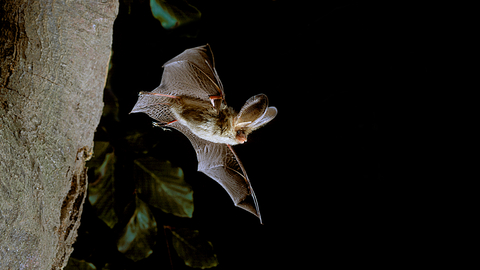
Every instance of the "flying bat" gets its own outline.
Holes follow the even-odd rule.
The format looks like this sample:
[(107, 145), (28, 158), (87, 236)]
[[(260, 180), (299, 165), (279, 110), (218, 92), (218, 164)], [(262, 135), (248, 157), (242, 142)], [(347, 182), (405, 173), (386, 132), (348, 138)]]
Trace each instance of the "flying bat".
[(236, 206), (248, 211), (257, 216), (262, 221), (258, 203), (250, 181), (242, 164), (231, 145), (244, 144), (250, 133), (271, 121), (277, 115), (277, 108), (268, 106), (267, 95), (259, 94), (249, 98), (238, 113), (231, 107), (227, 106), (223, 86), (216, 71), (213, 54), (209, 45), (202, 46), (188, 49), (164, 64), (164, 69), (160, 85), (150, 92), (140, 92), (138, 100), (131, 113), (143, 112), (159, 122), (154, 122), (154, 126), (174, 128), (184, 134), (191, 142), (196, 152), (198, 163), (198, 170), (206, 174), (220, 184), (228, 193)]

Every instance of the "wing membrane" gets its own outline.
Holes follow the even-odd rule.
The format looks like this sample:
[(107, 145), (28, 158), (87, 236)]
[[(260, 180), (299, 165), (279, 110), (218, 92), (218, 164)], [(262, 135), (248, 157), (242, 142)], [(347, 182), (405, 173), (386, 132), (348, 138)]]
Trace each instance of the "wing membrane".
[(160, 87), (169, 91), (167, 94), (176, 95), (184, 95), (201, 99), (206, 100), (211, 96), (223, 96), (224, 94), (223, 87), (214, 66), (214, 61), (213, 54), (209, 45), (207, 45), (185, 50), (184, 52), (164, 64), (164, 71)]
[(206, 174), (222, 186), (227, 192), (236, 206), (250, 212), (260, 218), (260, 222), (262, 222), (260, 213), (254, 192), (247, 175), (240, 161), (231, 147), (225, 144), (217, 144), (202, 139), (191, 133), (188, 128), (177, 122), (170, 124), (169, 126), (183, 133), (189, 139), (193, 146), (197, 155), (198, 163), (198, 170)]

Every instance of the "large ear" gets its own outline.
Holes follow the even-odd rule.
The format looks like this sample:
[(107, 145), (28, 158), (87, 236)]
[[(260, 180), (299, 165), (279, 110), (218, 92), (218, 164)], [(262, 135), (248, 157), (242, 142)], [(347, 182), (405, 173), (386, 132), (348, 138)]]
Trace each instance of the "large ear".
[(255, 121), (263, 116), (268, 106), (268, 100), (267, 96), (263, 94), (259, 94), (248, 99), (245, 104), (241, 109), (239, 113), (236, 117), (236, 127), (242, 127), (247, 126), (251, 124)]
[(276, 107), (268, 107), (263, 116), (252, 123), (253, 124), (248, 125), (251, 130), (254, 130), (259, 128), (274, 119), (277, 114), (277, 110)]
[(252, 130), (256, 129), (266, 124), (270, 121), (275, 117), (277, 113), (277, 109), (274, 107), (268, 107), (268, 100), (267, 96), (263, 94), (259, 94), (247, 100), (247, 101), (240, 111), (236, 118), (236, 127), (247, 127)]

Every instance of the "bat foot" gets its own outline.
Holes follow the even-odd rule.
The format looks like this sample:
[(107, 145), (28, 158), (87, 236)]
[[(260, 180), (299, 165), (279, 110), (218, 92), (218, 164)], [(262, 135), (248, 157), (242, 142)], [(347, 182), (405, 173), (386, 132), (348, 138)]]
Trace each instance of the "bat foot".
[(171, 124), (177, 121), (178, 120), (173, 120), (171, 121), (166, 123), (160, 122), (154, 122), (152, 123), (154, 127), (159, 127), (163, 129), (164, 130), (170, 130), (167, 128), (165, 128), (166, 126)]

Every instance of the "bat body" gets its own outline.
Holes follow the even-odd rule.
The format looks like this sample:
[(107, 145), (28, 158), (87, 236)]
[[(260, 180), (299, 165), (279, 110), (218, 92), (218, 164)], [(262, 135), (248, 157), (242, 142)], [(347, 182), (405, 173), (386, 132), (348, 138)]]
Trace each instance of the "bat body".
[(171, 127), (183, 133), (190, 141), (196, 152), (198, 161), (198, 170), (203, 172), (216, 181), (226, 190), (237, 207), (243, 208), (257, 216), (262, 222), (257, 200), (249, 179), (242, 164), (231, 146), (244, 143), (250, 133), (272, 120), (277, 115), (277, 108), (268, 106), (268, 100), (266, 95), (260, 94), (250, 98), (238, 113), (226, 104), (223, 87), (214, 66), (214, 60), (209, 44), (187, 50), (164, 64), (164, 70), (160, 86), (150, 92), (140, 92), (138, 100), (131, 113), (143, 112), (158, 121), (153, 125), (164, 127)]
[(236, 113), (233, 109), (222, 104), (220, 110), (218, 111), (210, 104), (212, 103), (186, 97), (181, 97), (180, 101), (172, 104), (171, 109), (177, 121), (188, 128), (197, 136), (208, 141), (216, 143), (223, 143), (232, 145), (240, 143), (236, 139), (236, 134), (233, 123)]

